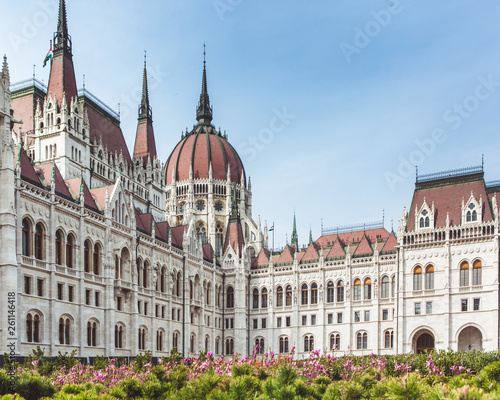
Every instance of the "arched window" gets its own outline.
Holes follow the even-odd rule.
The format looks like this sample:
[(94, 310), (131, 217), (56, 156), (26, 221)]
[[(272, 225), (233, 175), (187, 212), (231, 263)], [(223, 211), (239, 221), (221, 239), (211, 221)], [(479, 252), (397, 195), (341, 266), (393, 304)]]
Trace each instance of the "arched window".
[[(196, 229), (197, 237), (200, 241), (201, 239), (202, 244), (206, 244), (206, 228), (203, 222), (200, 221), (197, 225)], [(201, 202), (199, 202), (198, 205), (203, 204), (203, 208), (205, 203)]]
[(62, 265), (62, 235), (61, 231), (58, 230), (55, 235), (55, 261), (57, 265)]
[(288, 337), (280, 337), (279, 340), (279, 350), (280, 354), (287, 353), (289, 352), (289, 342)]
[(366, 278), (364, 282), (364, 299), (366, 300), (370, 300), (372, 295), (371, 287), (372, 289), (372, 287), (370, 278)]
[(389, 278), (388, 276), (384, 276), (381, 281), (381, 298), (388, 298), (389, 296)]
[(481, 285), (482, 283), (482, 264), (480, 260), (475, 260), (473, 263), (473, 285), (476, 286)]
[(91, 261), (90, 257), (91, 245), (89, 240), (86, 240), (84, 243), (84, 271), (88, 273), (90, 272), (90, 265)]
[(174, 332), (173, 335), (172, 348), (176, 348), (177, 350), (178, 346), (179, 334), (178, 332)]
[(267, 308), (268, 306), (268, 293), (267, 288), (263, 288), (261, 292), (261, 308)]
[(256, 287), (253, 291), (253, 309), (258, 309), (259, 307), (259, 292), (257, 288)]
[(393, 336), (394, 338), (393, 330), (389, 330), (384, 333), (385, 342), (385, 348), (393, 348)]
[(27, 340), (28, 342), (39, 343), (41, 342), (41, 319), (38, 314), (34, 312), (29, 312), (26, 317), (26, 322)]
[(144, 327), (140, 327), (142, 328), (139, 328), (138, 337), (138, 349), (141, 350), (145, 350), (146, 336), (146, 330)]
[(472, 213), (472, 221), (477, 221), (477, 212), (475, 209)]
[(124, 336), (124, 328), (121, 326), (123, 325), (115, 325), (115, 348), (123, 348)]
[(181, 295), (181, 290), (180, 292), (181, 284), (181, 273), (179, 272), (177, 273), (176, 284), (176, 294), (179, 298)]
[(340, 334), (336, 333), (338, 334), (331, 334), (330, 337), (330, 349), (334, 351), (338, 351), (340, 348)]
[(395, 276), (393, 276), (391, 282), (391, 297), (393, 298), (395, 297), (396, 289), (396, 283)]
[(146, 288), (148, 287), (148, 278), (149, 262), (145, 260), (143, 270), (142, 269), (143, 276), (143, 287)]
[(60, 344), (65, 344), (69, 345), (70, 343), (70, 319), (66, 317), (61, 317), (59, 321), (59, 340)]
[(361, 280), (358, 278), (354, 280), (353, 289), (353, 300), (356, 301), (361, 300)]
[(115, 279), (119, 279), (120, 277), (120, 263), (119, 256), (117, 255), (115, 255)]
[(430, 265), (426, 267), (425, 274), (425, 289), (428, 290), (434, 289), (434, 266), (432, 265)]
[(420, 219), (420, 228), (424, 228), (425, 224), (424, 218), (422, 216)]
[(414, 291), (418, 291), (422, 290), (422, 268), (419, 266), (418, 266), (414, 269), (413, 278), (413, 289)]
[(462, 287), (469, 286), (469, 263), (465, 261), (461, 263), (460, 268), (460, 286)]
[(327, 285), (327, 302), (329, 303), (333, 303), (334, 301), (334, 285), (332, 281), (329, 281)]
[(344, 300), (344, 285), (342, 280), (340, 280), (337, 284), (337, 302), (343, 302)]
[(265, 343), (263, 338), (256, 338), (255, 341), (255, 353), (258, 354), (264, 354)]
[(309, 335), (311, 336), (305, 336), (304, 339), (304, 351), (306, 352), (313, 351), (314, 349), (314, 339), (313, 335)]
[(283, 289), (280, 285), (277, 289), (276, 296), (276, 306), (278, 307), (282, 307), (283, 305)]
[(220, 342), (220, 338), (218, 337), (217, 336), (215, 343), (215, 354), (218, 355), (219, 353)]
[(210, 283), (207, 283), (206, 288), (206, 304), (209, 305), (210, 305), (210, 301), (211, 285)]
[(226, 294), (227, 299), (226, 304), (226, 308), (234, 308), (234, 290), (230, 285), (227, 290), (227, 296)]
[(94, 321), (89, 321), (87, 324), (87, 342), (88, 346), (93, 347), (97, 346), (97, 323)]
[(31, 225), (30, 221), (26, 218), (24, 218), (22, 222), (22, 254), (25, 256), (31, 256)]
[(316, 283), (313, 283), (311, 286), (311, 304), (317, 304), (318, 302), (318, 288)]
[(307, 284), (303, 284), (301, 288), (301, 304), (304, 305), (308, 304), (308, 286)]
[(67, 237), (66, 246), (66, 265), (69, 269), (74, 267), (73, 262), (73, 247), (74, 241), (73, 237), (70, 233)]
[(292, 289), (291, 285), (288, 285), (286, 288), (285, 301), (285, 305), (287, 306), (291, 306), (292, 304)]
[(222, 224), (218, 222), (216, 225), (215, 234), (216, 232), (216, 248), (215, 250), (216, 256), (220, 256), (222, 248), (223, 248), (223, 231)]
[(357, 335), (357, 348), (358, 350), (367, 349), (367, 334), (366, 332), (362, 333), (360, 331)]
[(37, 223), (35, 229), (35, 258), (41, 260), (43, 259), (43, 237), (44, 231), (43, 227), (41, 223)]
[(226, 354), (229, 355), (234, 354), (234, 339), (228, 339), (230, 338), (226, 339)]
[(157, 332), (156, 343), (156, 350), (159, 351), (163, 351), (163, 332), (162, 330), (158, 330)]
[(425, 227), (429, 227), (430, 225), (430, 221), (429, 217), (426, 217), (425, 220)]
[(95, 275), (99, 275), (100, 271), (100, 246), (96, 243), (94, 247), (93, 260), (93, 267), (94, 273)]

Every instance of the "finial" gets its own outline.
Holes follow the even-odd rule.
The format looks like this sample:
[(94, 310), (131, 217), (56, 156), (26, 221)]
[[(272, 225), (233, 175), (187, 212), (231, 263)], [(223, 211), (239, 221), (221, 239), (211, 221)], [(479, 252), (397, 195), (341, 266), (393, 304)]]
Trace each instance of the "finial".
[(57, 50), (62, 49), (69, 52), (71, 55), (71, 40), (68, 34), (67, 21), (65, 0), (60, 0), (59, 5), (59, 12), (57, 32), (54, 35), (54, 51)]
[(83, 74), (83, 89), (85, 92), (85, 74)]
[(203, 45), (204, 49), (204, 54), (203, 52), (204, 56), (204, 67), (206, 63), (206, 47), (205, 42)]
[(210, 125), (213, 117), (213, 110), (210, 104), (207, 85), (206, 68), (206, 47), (204, 43), (204, 55), (203, 68), (202, 89), (199, 103), (197, 109), (197, 119), (199, 125)]
[(4, 53), (3, 59), (2, 70), (2, 78), (8, 80), (10, 80), (9, 70), (7, 61), (7, 57)]
[(152, 118), (152, 110), (149, 104), (148, 82), (147, 81), (147, 53), (145, 49), (144, 54), (144, 60), (143, 77), (143, 81), (142, 96), (141, 103), (139, 107), (138, 117), (139, 119), (144, 118)]

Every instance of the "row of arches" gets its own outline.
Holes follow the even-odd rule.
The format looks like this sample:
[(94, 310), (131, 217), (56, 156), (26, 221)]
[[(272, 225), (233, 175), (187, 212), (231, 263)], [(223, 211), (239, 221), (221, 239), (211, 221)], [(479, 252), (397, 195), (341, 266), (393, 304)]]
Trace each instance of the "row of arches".
[[(467, 287), (472, 283), (473, 286), (478, 286), (482, 284), (482, 261), (476, 258), (472, 263), (466, 260), (461, 262), (459, 268), (460, 273), (459, 282), (460, 287)], [(420, 265), (416, 265), (413, 269), (413, 290), (418, 291), (422, 290), (423, 282), (425, 282), (425, 289), (430, 290), (434, 289), (434, 281), (435, 267), (433, 264), (429, 264), (424, 268)], [(472, 275), (472, 280), (470, 279), (470, 275)]]

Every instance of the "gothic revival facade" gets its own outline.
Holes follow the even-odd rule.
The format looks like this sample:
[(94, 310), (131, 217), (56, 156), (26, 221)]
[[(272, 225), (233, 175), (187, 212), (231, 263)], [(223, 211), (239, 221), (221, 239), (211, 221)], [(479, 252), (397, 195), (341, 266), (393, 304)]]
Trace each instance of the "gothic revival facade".
[(316, 348), (330, 352), (378, 353), (383, 354), (438, 348), (493, 350), (499, 346), (498, 240), (499, 218), (496, 197), (500, 184), (485, 185), (482, 168), (418, 178), (410, 211), (405, 210), (397, 232), (388, 232), (382, 225), (327, 231), (300, 249), (294, 221), (292, 243), (279, 252), (268, 251), (268, 224), (253, 220), (251, 183), (241, 160), (226, 136), (212, 126), (213, 111), (209, 100), (205, 62), (195, 127), (185, 132), (164, 163), (156, 147), (145, 60), (134, 152), (130, 154), (120, 127), (119, 116), (85, 89), (77, 89), (72, 55), (73, 45), (67, 28), (65, 0), (60, 0), (58, 27), (53, 39), (50, 78), (47, 87), (34, 79), (11, 85), (7, 61), (4, 57), (0, 83), (0, 136), (2, 144), (0, 162), (0, 238), (3, 249), (0, 262), (2, 352), (13, 342), (17, 354), (26, 355), (39, 345), (50, 355), (75, 350), (79, 356), (132, 356), (148, 350), (155, 356), (167, 355), (174, 347), (187, 356), (210, 350), (216, 355), (248, 354), (252, 351), (305, 354)]

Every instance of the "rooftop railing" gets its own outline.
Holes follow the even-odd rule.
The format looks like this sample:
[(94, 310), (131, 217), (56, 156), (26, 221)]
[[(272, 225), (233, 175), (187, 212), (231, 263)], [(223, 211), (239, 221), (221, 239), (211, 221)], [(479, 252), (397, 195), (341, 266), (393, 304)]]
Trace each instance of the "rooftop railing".
[(483, 173), (483, 167), (482, 165), (476, 166), (463, 168), (459, 169), (445, 171), (420, 175), (417, 174), (416, 183), (420, 183), (449, 178), (464, 176), (476, 174)]
[(340, 226), (333, 228), (322, 229), (322, 235), (329, 235), (333, 234), (346, 233), (360, 231), (384, 228), (384, 220), (380, 220), (382, 221), (378, 221), (366, 223), (353, 224), (353, 225)]

